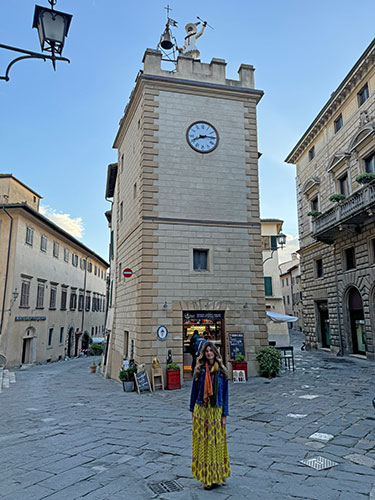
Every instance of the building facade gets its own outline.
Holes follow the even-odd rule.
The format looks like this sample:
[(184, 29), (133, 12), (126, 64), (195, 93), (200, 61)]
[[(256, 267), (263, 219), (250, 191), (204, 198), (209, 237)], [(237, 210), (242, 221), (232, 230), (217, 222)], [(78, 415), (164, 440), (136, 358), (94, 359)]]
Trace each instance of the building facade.
[(39, 213), (40, 196), (10, 174), (0, 174), (0, 253), (2, 257), (0, 261), (0, 354), (6, 355), (8, 367), (24, 364), (46, 362), (77, 356), (82, 348), (88, 348), (89, 337), (104, 337), (104, 332), (107, 262), (58, 226)]
[(281, 263), (279, 266), (281, 285), (282, 296), (286, 314), (293, 316), (298, 317), (298, 321), (289, 324), (290, 328), (296, 328), (301, 331), (303, 330), (303, 299), (301, 281), (300, 261), (297, 253), (292, 253), (292, 259), (289, 261)]
[[(156, 356), (165, 369), (168, 351), (186, 376), (191, 376), (190, 368), (191, 360), (187, 350), (191, 335), (196, 328), (217, 344), (224, 358), (229, 361), (228, 335), (232, 332), (244, 333), (245, 350), (251, 375), (256, 373), (255, 351), (268, 343), (266, 327), (259, 210), (256, 106), (263, 94), (254, 88), (254, 67), (241, 64), (238, 81), (226, 79), (224, 59), (213, 59), (209, 65), (180, 54), (175, 72), (161, 70), (161, 51), (147, 49), (143, 60), (145, 69), (139, 74), (113, 145), (118, 151), (118, 165), (116, 177), (112, 168), (107, 180), (107, 198), (112, 197), (111, 230), (115, 236), (113, 261), (115, 304), (105, 374), (117, 378), (124, 357), (133, 358), (135, 362), (149, 367)], [(132, 277), (123, 277), (123, 270), (131, 269)]]
[[(278, 219), (261, 219), (262, 250), (266, 307), (266, 311), (268, 311), (280, 314), (285, 314), (285, 310), (281, 290), (281, 286), (279, 272), (279, 261), (277, 237), (282, 229), (283, 221)], [(269, 319), (267, 320), (268, 341), (276, 342), (276, 345), (289, 345), (289, 335), (288, 328), (286, 323), (276, 323)]]
[(375, 168), (375, 39), (369, 46), (330, 98), (288, 157), (286, 161), (297, 165), (297, 189), (303, 302), (304, 310), (304, 327), (307, 348), (327, 348), (334, 352), (366, 356), (369, 360), (375, 360), (374, 348), (375, 336), (375, 239), (374, 216), (375, 187), (373, 183), (365, 184), (366, 180), (371, 182)]

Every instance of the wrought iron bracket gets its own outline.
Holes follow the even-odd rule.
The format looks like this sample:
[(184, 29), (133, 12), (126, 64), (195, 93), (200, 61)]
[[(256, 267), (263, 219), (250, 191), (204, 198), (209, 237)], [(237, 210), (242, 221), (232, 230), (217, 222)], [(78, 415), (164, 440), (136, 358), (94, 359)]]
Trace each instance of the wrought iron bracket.
[(70, 63), (69, 59), (62, 57), (57, 57), (53, 55), (51, 56), (15, 47), (2, 44), (0, 44), (0, 49), (8, 50), (21, 53), (26, 55), (21, 56), (14, 59), (9, 63), (6, 69), (4, 77), (0, 75), (0, 80), (10, 81), (9, 73), (13, 65), (19, 61), (27, 59), (41, 59), (45, 61), (51, 60), (55, 70), (55, 61), (64, 61)]

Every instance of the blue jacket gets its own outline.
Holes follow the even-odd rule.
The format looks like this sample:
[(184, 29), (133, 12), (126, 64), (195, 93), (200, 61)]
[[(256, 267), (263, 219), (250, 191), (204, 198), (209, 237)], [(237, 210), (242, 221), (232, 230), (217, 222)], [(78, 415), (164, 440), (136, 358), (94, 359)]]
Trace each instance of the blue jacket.
[[(227, 380), (220, 370), (218, 373), (217, 394), (216, 406), (223, 407), (223, 416), (228, 416), (228, 378)], [(191, 392), (190, 405), (190, 411), (193, 412), (195, 404), (204, 405), (203, 397), (204, 393), (204, 383), (206, 371), (205, 367), (202, 367), (201, 376), (197, 381), (194, 378)]]

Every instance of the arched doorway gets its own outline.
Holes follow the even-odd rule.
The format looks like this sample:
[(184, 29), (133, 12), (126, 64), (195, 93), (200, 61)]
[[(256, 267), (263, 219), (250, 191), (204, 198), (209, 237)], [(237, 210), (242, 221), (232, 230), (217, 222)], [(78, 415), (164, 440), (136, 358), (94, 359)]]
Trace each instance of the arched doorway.
[(27, 364), (35, 362), (35, 328), (29, 327), (26, 331), (24, 336), (22, 340), (22, 347), (21, 364)]
[(70, 358), (71, 357), (73, 357), (74, 336), (74, 329), (71, 327), (68, 332), (67, 339), (67, 351), (66, 355)]
[(363, 305), (361, 296), (359, 292), (356, 288), (352, 288), (349, 293), (348, 298), (348, 305), (350, 321), (351, 336), (352, 340), (353, 348), (353, 353), (357, 354), (366, 355), (366, 344), (365, 323), (364, 318)]

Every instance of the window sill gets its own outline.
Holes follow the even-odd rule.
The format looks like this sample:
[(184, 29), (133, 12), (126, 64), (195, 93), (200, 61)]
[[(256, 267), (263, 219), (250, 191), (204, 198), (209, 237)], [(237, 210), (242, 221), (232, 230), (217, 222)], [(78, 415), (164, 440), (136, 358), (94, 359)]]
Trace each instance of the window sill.
[(39, 310), (43, 310), (44, 308), (44, 306), (36, 306), (35, 310), (36, 309)]
[(56, 307), (49, 307), (49, 310), (56, 310)]
[(20, 305), (19, 308), (22, 309), (30, 309), (30, 306), (28, 305)]

